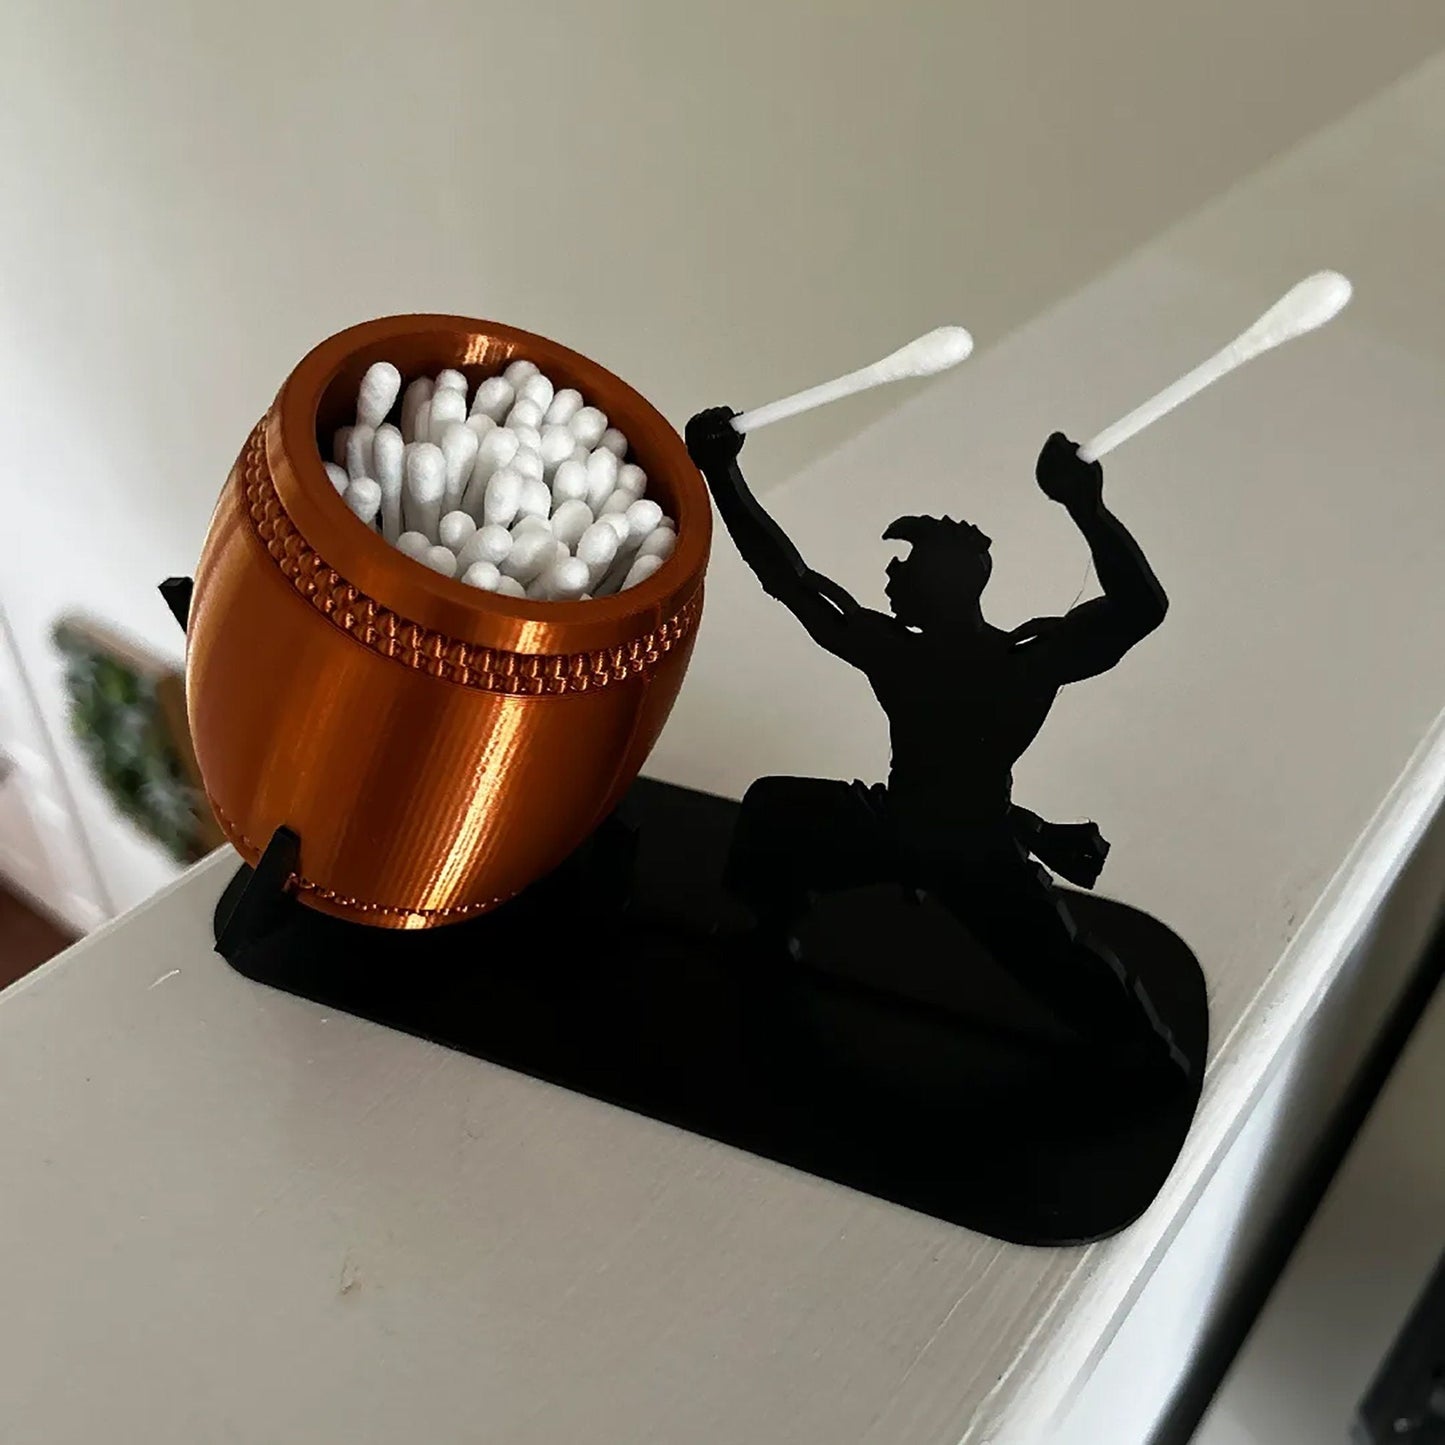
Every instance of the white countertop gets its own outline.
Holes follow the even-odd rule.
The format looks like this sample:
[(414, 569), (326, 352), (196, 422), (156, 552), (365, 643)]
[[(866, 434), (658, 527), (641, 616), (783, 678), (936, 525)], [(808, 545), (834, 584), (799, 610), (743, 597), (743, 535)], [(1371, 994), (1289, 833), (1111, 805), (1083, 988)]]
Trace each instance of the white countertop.
[[(939, 384), (839, 455), (769, 496), (800, 537), (830, 485), (849, 513), (812, 558), (854, 586), (884, 559), (875, 541), (889, 501), (861, 486), (912, 433), (907, 508), (944, 510), (949, 464), (956, 504), (995, 535), (1002, 611), (1065, 604), (1083, 570), (1077, 543), (1030, 487), (1031, 447), (1061, 419), (1086, 432), (1196, 360), (1298, 275), (1326, 264), (1355, 273), (1358, 301), (1294, 366), (1281, 354), (1111, 460), (1111, 494), (1139, 532), (1174, 602), (1167, 624), (1115, 673), (1070, 697), (1022, 771), (1020, 799), (1053, 816), (1093, 812), (1116, 845), (1100, 890), (1157, 912), (1194, 946), (1211, 986), (1215, 1043), (1198, 1119), (1167, 1187), (1138, 1226), (1088, 1250), (1031, 1250), (998, 1243), (659, 1124), (248, 983), (210, 951), (210, 909), (233, 864), (223, 855), (0, 997), (0, 1422), (27, 1445), (214, 1440), (639, 1445), (945, 1445), (1037, 1441), (1054, 1409), (1106, 1344), (1183, 1221), (1288, 1042), (1302, 1030), (1445, 794), (1445, 667), (1437, 640), (1445, 596), (1445, 489), (1439, 481), (1443, 332), (1390, 301), (1440, 253), (1411, 232), (1394, 253), (1360, 237), (1361, 190), (1384, 235), (1436, 139), (1410, 131), (1410, 105), (1305, 150)], [(854, 684), (768, 611), (721, 541), (698, 658), (655, 765), (660, 776), (727, 791), (762, 770), (879, 773), (878, 732)], [(1278, 265), (1230, 249), (1242, 225), (1272, 218)], [(765, 717), (738, 688), (778, 683)]]

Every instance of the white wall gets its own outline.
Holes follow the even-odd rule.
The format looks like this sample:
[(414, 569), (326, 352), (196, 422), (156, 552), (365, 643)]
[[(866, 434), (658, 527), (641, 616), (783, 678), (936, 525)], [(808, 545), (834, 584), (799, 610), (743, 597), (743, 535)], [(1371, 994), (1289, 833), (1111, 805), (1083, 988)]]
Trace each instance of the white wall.
[[(962, 6), (910, 3), (503, 5), (449, 1), (424, 8), (267, 1), (248, 5), (12, 0), (0, 18), (0, 137), (6, 152), (6, 216), (0, 231), (0, 423), (9, 442), (0, 476), (9, 524), (0, 530), (0, 591), (53, 731), (63, 731), (48, 625), (68, 608), (93, 610), (171, 652), (179, 642), (152, 589), (159, 576), (191, 569), (218, 485), (247, 430), (293, 362), (322, 335), (368, 314), (429, 307), (497, 317), (555, 334), (626, 374), (677, 420), (708, 401), (751, 402), (865, 359), (941, 318), (966, 320), (984, 346), (1203, 199), (1385, 82), (1445, 37), (1445, 16), (1431, 0), (1395, 0), (1387, 11), (1339, 0), (1242, 0), (1194, 8), (1112, 0), (1081, 7), (999, 0)], [(113, 819), (61, 742), (116, 900), (133, 902), (169, 868)], [(897, 400), (879, 397), (776, 433), (751, 449), (762, 474), (781, 477)], [(724, 565), (713, 591), (715, 611), (728, 605)]]

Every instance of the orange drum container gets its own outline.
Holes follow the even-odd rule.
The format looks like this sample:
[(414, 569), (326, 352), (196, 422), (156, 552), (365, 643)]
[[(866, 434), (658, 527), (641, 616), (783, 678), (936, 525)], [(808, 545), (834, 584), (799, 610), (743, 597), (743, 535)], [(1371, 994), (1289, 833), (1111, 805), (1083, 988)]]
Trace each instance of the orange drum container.
[[(301, 839), (294, 886), (302, 902), (334, 916), (384, 927), (426, 928), (470, 918), (501, 904), (558, 865), (612, 809), (635, 778), (667, 719), (685, 672), (698, 625), (711, 532), (710, 498), (677, 433), (644, 398), (598, 364), (549, 340), (502, 325), (450, 316), (402, 316), (368, 322), (324, 341), (297, 366), (245, 444), (221, 494), (197, 571), (188, 629), (187, 686), (190, 726), (206, 792), (222, 829), (246, 861), (254, 865), (277, 827), (287, 826)], [(351, 514), (322, 469), (334, 430), (352, 421), (359, 380), (371, 362), (392, 361), (405, 379), (458, 367), (473, 386), (519, 357), (531, 360), (560, 386), (575, 387), (626, 434), (653, 496), (678, 523), (678, 547), (652, 578), (621, 594), (586, 602), (540, 602), (486, 593), (442, 576), (401, 554)]]

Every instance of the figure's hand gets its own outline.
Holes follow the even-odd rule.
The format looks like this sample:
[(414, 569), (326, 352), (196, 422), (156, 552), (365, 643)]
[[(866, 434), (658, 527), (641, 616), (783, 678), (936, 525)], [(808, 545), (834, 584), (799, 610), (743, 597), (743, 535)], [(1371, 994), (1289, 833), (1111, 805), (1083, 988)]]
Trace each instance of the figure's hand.
[(737, 457), (743, 445), (744, 437), (730, 423), (737, 414), (731, 407), (721, 406), (707, 409), (693, 416), (686, 425), (685, 436), (687, 448), (694, 462), (706, 473), (709, 469), (724, 467)]
[(1098, 506), (1102, 498), (1102, 468), (1099, 462), (1086, 463), (1078, 455), (1077, 444), (1061, 433), (1055, 432), (1045, 442), (1036, 465), (1036, 479), (1045, 495), (1072, 510), (1087, 510)]

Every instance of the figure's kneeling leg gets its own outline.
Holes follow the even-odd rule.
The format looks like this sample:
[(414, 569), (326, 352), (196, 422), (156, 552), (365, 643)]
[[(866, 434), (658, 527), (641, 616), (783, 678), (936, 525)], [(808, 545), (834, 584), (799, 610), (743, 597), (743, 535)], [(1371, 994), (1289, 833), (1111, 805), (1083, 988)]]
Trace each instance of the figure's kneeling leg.
[(1140, 980), (1130, 974), (1110, 949), (1078, 931), (1065, 900), (1042, 869), (1018, 856), (1002, 855), (961, 870), (952, 888), (939, 893), (1004, 968), (1044, 1007), (1115, 1061), (1125, 1064), (1158, 1064), (1189, 1073), (1190, 1063), (1179, 1051), (1165, 1022), (1160, 1018)]
[(729, 889), (753, 910), (763, 926), (788, 932), (807, 905), (809, 893), (834, 890), (877, 878), (880, 849), (874, 822), (851, 785), (837, 781), (790, 777), (765, 777), (754, 782), (744, 796), (733, 837), (725, 881)]

